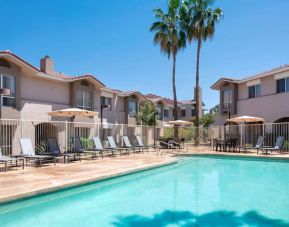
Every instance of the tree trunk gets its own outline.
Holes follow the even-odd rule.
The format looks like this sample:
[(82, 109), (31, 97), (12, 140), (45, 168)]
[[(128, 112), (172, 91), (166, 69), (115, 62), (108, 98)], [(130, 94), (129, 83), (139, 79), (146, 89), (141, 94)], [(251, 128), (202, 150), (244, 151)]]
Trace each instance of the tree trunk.
[(201, 37), (200, 35), (198, 39), (197, 54), (196, 71), (196, 92), (195, 96), (196, 102), (196, 106), (195, 126), (196, 127), (195, 134), (195, 146), (198, 146), (200, 143), (200, 138), (199, 133), (200, 135), (199, 126), (199, 117), (200, 119), (199, 112), (200, 112), (199, 107), (200, 106), (199, 99), (199, 70), (200, 54), (201, 46), (202, 42)]
[[(173, 72), (172, 76), (173, 90), (174, 107), (174, 120), (178, 120), (177, 102), (176, 85), (175, 73), (176, 69), (176, 54), (177, 53), (173, 54)], [(174, 139), (178, 139), (178, 127), (175, 127), (174, 125)]]

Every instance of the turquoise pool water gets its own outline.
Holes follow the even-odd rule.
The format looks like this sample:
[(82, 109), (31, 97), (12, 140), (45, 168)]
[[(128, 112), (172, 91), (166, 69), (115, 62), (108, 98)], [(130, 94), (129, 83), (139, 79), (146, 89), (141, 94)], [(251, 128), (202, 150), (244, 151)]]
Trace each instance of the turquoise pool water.
[(0, 226), (115, 226), (226, 226), (289, 226), (289, 162), (261, 161), (246, 159), (201, 157), (189, 157), (177, 164), (92, 184), (18, 201), (8, 204), (2, 204), (0, 208)]

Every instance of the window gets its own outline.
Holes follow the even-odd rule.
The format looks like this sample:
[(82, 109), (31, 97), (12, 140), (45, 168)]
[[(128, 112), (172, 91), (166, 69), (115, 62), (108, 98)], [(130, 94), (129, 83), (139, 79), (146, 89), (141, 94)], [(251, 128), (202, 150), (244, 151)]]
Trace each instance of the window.
[(137, 101), (133, 99), (132, 99), (130, 100), (129, 101), (129, 116), (134, 117), (137, 112)]
[(163, 120), (163, 115), (162, 111), (163, 107), (159, 105), (157, 107), (156, 105), (156, 110), (157, 114), (156, 118), (159, 120)]
[(196, 115), (196, 110), (194, 109), (192, 109), (191, 114), (192, 118), (193, 117)]
[(250, 86), (249, 89), (249, 98), (253, 98), (258, 97), (261, 95), (261, 84), (257, 84), (259, 85)]
[(288, 92), (289, 92), (289, 78), (285, 78), (277, 80), (277, 93)]
[(169, 110), (168, 109), (164, 109), (164, 117), (167, 118), (169, 117)]
[(223, 108), (226, 109), (230, 109), (232, 105), (232, 91), (231, 89), (227, 89), (223, 91)]
[(186, 111), (187, 110), (183, 109), (181, 111), (181, 117), (185, 117), (186, 115)]
[(16, 106), (15, 93), (15, 77), (13, 76), (5, 75), (1, 75), (1, 88), (5, 88), (10, 90), (10, 95), (2, 95), (1, 102), (2, 105), (5, 106), (9, 106), (14, 107)]
[(77, 107), (82, 109), (91, 110), (92, 110), (92, 92), (89, 91), (79, 90), (77, 92)]
[(112, 104), (112, 98), (103, 96), (101, 96), (101, 106), (107, 105), (110, 107), (105, 109), (107, 109), (111, 110), (112, 106), (111, 108)]

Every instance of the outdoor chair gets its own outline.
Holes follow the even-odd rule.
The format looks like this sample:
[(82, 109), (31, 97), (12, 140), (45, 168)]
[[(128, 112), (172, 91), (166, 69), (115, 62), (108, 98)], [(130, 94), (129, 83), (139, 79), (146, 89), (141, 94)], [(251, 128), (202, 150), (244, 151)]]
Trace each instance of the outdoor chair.
[(269, 150), (272, 154), (273, 151), (279, 152), (283, 150), (282, 149), (284, 144), (284, 137), (282, 136), (278, 136), (277, 140), (276, 141), (275, 146), (271, 147), (264, 146), (262, 147), (261, 148), (262, 153), (268, 154)]
[(234, 153), (237, 149), (237, 143), (238, 139), (236, 138), (231, 138), (226, 141), (225, 150), (227, 151), (228, 148), (228, 151), (233, 151)]
[(56, 157), (62, 157), (64, 158), (64, 162), (69, 162), (71, 159), (72, 158), (75, 162), (77, 159), (78, 156), (78, 160), (81, 161), (81, 155), (84, 153), (80, 152), (73, 152), (67, 151), (63, 153), (61, 152), (57, 138), (53, 137), (49, 137), (51, 138), (47, 138), (47, 143), (49, 152), (44, 154)]
[(241, 147), (239, 148), (240, 152), (242, 148), (244, 151), (244, 152), (248, 152), (249, 149), (256, 149), (257, 151), (257, 155), (259, 151), (262, 147), (264, 142), (264, 136), (258, 136), (257, 142), (256, 142), (255, 146), (251, 147), (249, 147), (245, 145), (244, 147)]
[(144, 145), (142, 140), (141, 136), (136, 136), (136, 138), (138, 145), (137, 143), (136, 147), (140, 147), (147, 150), (148, 152), (149, 150), (149, 148), (153, 148), (155, 146), (150, 146)]
[(178, 148), (179, 149), (184, 149), (184, 144), (182, 143), (177, 142), (173, 140), (171, 140), (167, 143), (170, 144), (174, 147)]
[(102, 159), (103, 157), (103, 153), (101, 151), (97, 150), (88, 150), (84, 149), (83, 145), (82, 145), (80, 137), (71, 137), (71, 139), (72, 151), (77, 153), (78, 151), (78, 153), (91, 154), (93, 159), (94, 157), (95, 159), (96, 155), (102, 154)]
[(107, 152), (108, 155), (109, 151), (113, 156), (117, 150), (112, 148), (103, 148), (103, 146), (99, 137), (93, 137), (94, 148), (95, 150), (100, 152), (102, 154), (102, 158), (103, 157), (104, 152)]
[[(15, 157), (11, 157), (2, 155), (2, 153), (0, 150), (0, 163), (4, 163), (5, 166), (4, 169), (6, 172), (8, 169), (8, 163), (10, 166), (14, 166), (16, 167), (18, 166), (18, 162), (21, 161), (22, 167), (24, 170), (24, 159), (19, 159)], [(12, 164), (15, 163), (15, 165)]]
[(123, 136), (123, 138), (124, 144), (126, 148), (129, 148), (135, 152), (143, 152), (143, 148), (138, 146), (132, 146), (128, 137), (129, 136)]
[(132, 148), (118, 147), (117, 148), (114, 138), (111, 136), (106, 137), (108, 138), (108, 141), (110, 148), (114, 149), (118, 151), (119, 151), (119, 152), (121, 155), (123, 151), (124, 152), (128, 154), (129, 154), (129, 152), (131, 149)]
[(17, 158), (20, 157), (21, 157), (25, 159), (26, 165), (31, 160), (33, 160), (35, 165), (36, 166), (40, 166), (44, 163), (51, 162), (51, 161), (55, 163), (53, 164), (56, 165), (56, 157), (51, 156), (47, 155), (42, 155), (36, 154), (34, 149), (33, 148), (32, 143), (30, 138), (20, 138), (19, 140), (21, 148), (21, 154), (19, 155), (12, 155)]

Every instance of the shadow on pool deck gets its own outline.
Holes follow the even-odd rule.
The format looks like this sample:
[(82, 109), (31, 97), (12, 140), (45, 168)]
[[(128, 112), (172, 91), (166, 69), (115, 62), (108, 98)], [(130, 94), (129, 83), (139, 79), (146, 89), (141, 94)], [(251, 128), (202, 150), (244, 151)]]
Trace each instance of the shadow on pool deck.
[(289, 223), (278, 219), (272, 219), (264, 216), (254, 211), (249, 211), (244, 214), (239, 216), (235, 212), (231, 211), (217, 211), (208, 213), (201, 215), (194, 214), (189, 211), (176, 211), (168, 210), (158, 214), (154, 215), (153, 217), (149, 217), (134, 215), (123, 217), (115, 217), (118, 219), (112, 223), (114, 226), (121, 227), (130, 227), (134, 226), (143, 227), (169, 226), (167, 225), (186, 226), (186, 227), (193, 226), (219, 226), (228, 227), (245, 226), (243, 225), (252, 226), (280, 226), (282, 227), (289, 226)]

